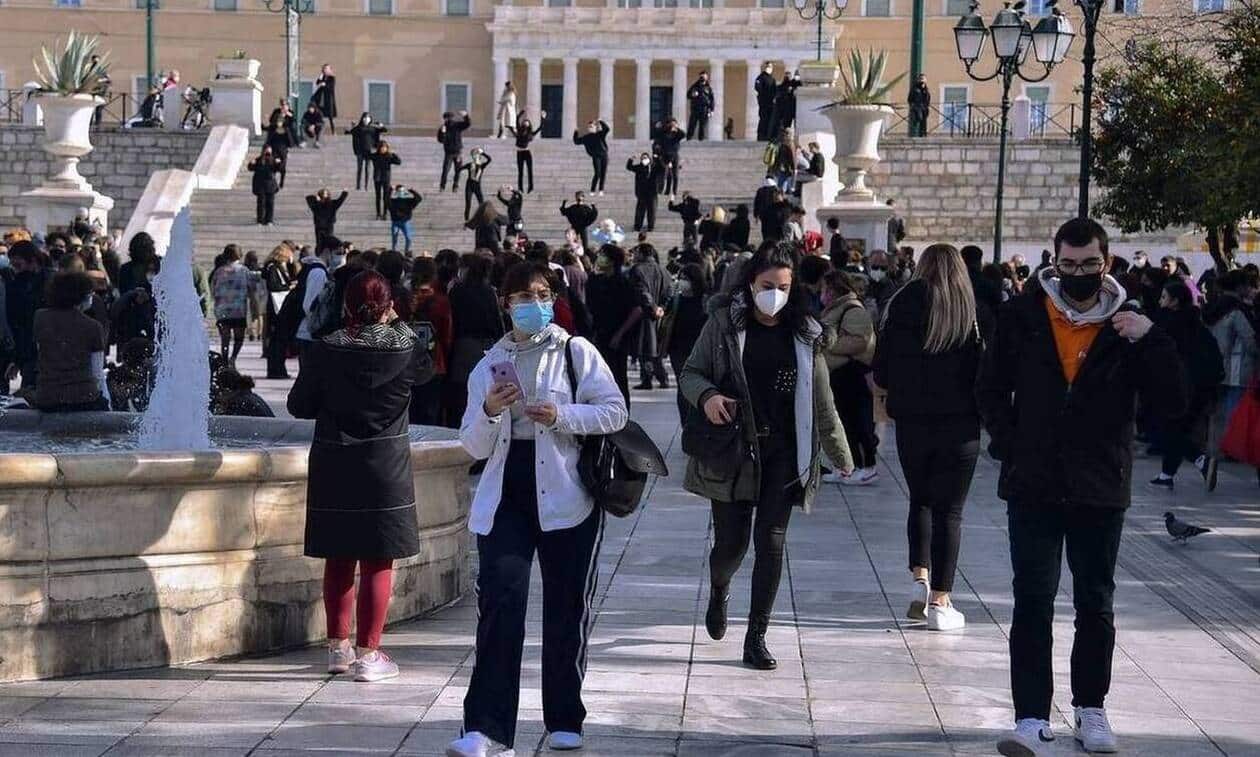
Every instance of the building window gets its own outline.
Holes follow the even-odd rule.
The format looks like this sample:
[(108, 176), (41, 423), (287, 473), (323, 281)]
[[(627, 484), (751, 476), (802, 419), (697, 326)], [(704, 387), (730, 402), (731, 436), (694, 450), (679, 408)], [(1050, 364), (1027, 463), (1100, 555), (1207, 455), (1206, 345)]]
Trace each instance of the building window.
[(785, 8), (785, 0), (759, 0), (760, 7), (765, 8)]
[(444, 10), (444, 15), (451, 16), (471, 16), (471, 0), (444, 0), (443, 4)]
[(298, 109), (304, 110), (311, 99), (314, 89), (314, 80), (310, 79), (300, 79), (298, 83), (297, 95), (298, 105)]
[(233, 12), (238, 10), (238, 5), (237, 0), (213, 0), (213, 9), (216, 11)]
[(950, 133), (963, 132), (967, 130), (969, 119), (969, 110), (968, 106), (969, 94), (969, 87), (963, 86), (943, 86), (941, 100), (942, 128)]
[(366, 10), (369, 15), (393, 15), (394, 11), (393, 0), (367, 0), (367, 5)]
[(617, 0), (616, 7), (623, 8), (641, 8), (643, 4), (642, 0)]
[(547, 0), (546, 4), (548, 8), (549, 7), (569, 7), (573, 5), (572, 0)]
[(945, 0), (945, 15), (951, 17), (961, 17), (967, 15), (970, 11), (970, 0)]
[(1225, 0), (1194, 0), (1195, 4), (1195, 11), (1198, 13), (1223, 12), (1225, 9)]
[(471, 111), (471, 85), (463, 82), (443, 82), (441, 96), (441, 112)]
[(160, 0), (135, 0), (135, 8), (139, 10), (147, 10), (151, 2), (152, 9), (157, 10), (161, 7)]
[(393, 82), (368, 80), (364, 82), (364, 91), (365, 109), (374, 120), (387, 124), (393, 122)]
[(1027, 0), (1027, 4), (1025, 8), (1025, 14), (1034, 18), (1051, 14), (1050, 13), (1047, 0)]
[[(148, 94), (149, 84), (146, 75), (137, 75), (133, 78), (132, 87), (132, 96), (134, 103), (132, 107), (132, 111), (138, 111), (140, 105)], [(128, 117), (134, 113), (129, 113)]]
[(863, 5), (863, 15), (870, 17), (887, 17), (891, 15), (891, 0), (864, 0)]
[(1140, 0), (1113, 0), (1113, 12), (1117, 14), (1130, 15), (1140, 15), (1141, 11), (1141, 4)]
[(1030, 100), (1030, 116), (1029, 120), (1031, 133), (1038, 135), (1044, 134), (1048, 118), (1048, 106), (1051, 88), (1047, 85), (1034, 86), (1030, 85), (1025, 87), (1024, 95)]
[(78, 8), (82, 7), (82, 0), (55, 0), (57, 7), (70, 8)]

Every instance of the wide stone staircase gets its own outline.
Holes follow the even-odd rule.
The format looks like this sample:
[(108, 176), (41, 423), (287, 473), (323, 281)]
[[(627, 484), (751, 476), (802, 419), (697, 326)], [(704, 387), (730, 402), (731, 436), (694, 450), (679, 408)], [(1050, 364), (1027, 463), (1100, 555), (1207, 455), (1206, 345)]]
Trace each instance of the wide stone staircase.
[[(362, 248), (390, 246), (390, 224), (375, 219), (372, 190), (354, 191), (355, 162), (349, 136), (339, 135), (326, 140), (322, 148), (291, 149), (285, 188), (276, 196), (275, 225), (266, 228), (255, 224), (255, 200), (250, 189), (251, 174), (243, 169), (231, 191), (197, 191), (191, 204), (199, 262), (206, 264), (230, 242), (266, 255), (274, 245), (287, 238), (304, 244), (313, 242), (313, 227), (304, 196), (326, 186), (336, 195), (343, 187), (352, 193), (339, 212), (336, 235)], [(388, 140), (403, 162), (393, 170), (393, 180), (417, 189), (425, 198), (413, 217), (415, 252), (449, 247), (464, 252), (472, 247), (473, 233), (463, 227), (463, 185), (458, 193), (438, 192), (442, 147), (431, 137), (397, 137)], [(589, 187), (591, 164), (583, 149), (568, 140), (538, 139), (533, 143), (535, 191), (526, 197), (523, 212), (526, 233), (555, 245), (562, 241), (567, 223), (558, 211), (560, 202)], [(761, 145), (743, 142), (705, 143), (684, 143), (680, 188), (692, 191), (706, 209), (716, 203), (729, 207), (738, 202), (749, 204), (764, 175)], [(631, 140), (612, 140), (605, 196), (589, 198), (599, 208), (599, 219), (614, 218), (633, 240), (633, 177), (625, 168), (626, 159), (648, 149), (648, 143)], [(488, 201), (501, 185), (516, 183), (515, 148), (510, 140), (465, 139), (465, 155), (474, 146), (482, 146), (493, 159), (481, 184)], [(658, 200), (657, 225), (652, 238), (659, 249), (667, 249), (681, 241), (682, 224), (677, 215), (666, 210), (667, 197)]]

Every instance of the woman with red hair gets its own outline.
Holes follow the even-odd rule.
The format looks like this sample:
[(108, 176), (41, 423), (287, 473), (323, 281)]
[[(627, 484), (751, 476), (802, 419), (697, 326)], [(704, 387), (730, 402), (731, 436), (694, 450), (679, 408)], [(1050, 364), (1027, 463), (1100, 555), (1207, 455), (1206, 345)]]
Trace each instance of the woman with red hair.
[[(392, 591), (392, 561), (418, 554), (419, 546), (407, 416), (415, 372), (416, 336), (393, 312), (391, 287), (385, 278), (372, 270), (351, 278), (344, 296), (343, 327), (314, 343), (288, 398), (288, 408), (293, 417), (317, 420), (309, 460), (304, 554), (326, 560), (323, 586), (329, 642), (329, 673), (353, 672), (355, 681), (371, 682), (398, 676), (398, 666), (378, 649)], [(351, 613), (357, 602), (355, 646), (350, 645)], [(360, 575), (357, 598), (354, 581), (356, 564)]]

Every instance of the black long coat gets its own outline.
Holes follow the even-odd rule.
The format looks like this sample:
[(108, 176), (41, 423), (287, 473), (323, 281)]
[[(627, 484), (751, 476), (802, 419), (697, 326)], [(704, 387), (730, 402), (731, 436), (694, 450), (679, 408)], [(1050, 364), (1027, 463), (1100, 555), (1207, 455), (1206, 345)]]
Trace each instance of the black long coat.
[(418, 528), (408, 426), (408, 411), (415, 369), (414, 335), (401, 324), (391, 327), (371, 327), (364, 331), (391, 332), (380, 339), (349, 343), (336, 339), (343, 331), (314, 343), (287, 399), (288, 410), (295, 417), (317, 421), (309, 461), (304, 554), (311, 557), (379, 560), (404, 558), (419, 552)]
[(334, 75), (321, 75), (315, 80), (315, 89), (310, 102), (314, 103), (325, 117), (332, 118), (338, 116), (337, 112), (335, 91), (336, 79)]
[(306, 201), (311, 211), (316, 232), (332, 235), (334, 232), (338, 210), (348, 197), (348, 192), (343, 190), (337, 198), (330, 198), (326, 200), (320, 200), (317, 195), (307, 195)]
[(253, 173), (251, 186), (253, 194), (257, 196), (269, 194), (276, 194), (279, 190), (279, 185), (276, 177), (281, 169), (282, 161), (277, 159), (266, 161), (260, 158), (249, 162), (247, 169)]
[(658, 321), (655, 315), (655, 307), (663, 307), (667, 304), (671, 288), (669, 275), (658, 261), (646, 260), (635, 264), (630, 273), (630, 280), (634, 287), (638, 303), (643, 312), (643, 317), (640, 323), (637, 355), (641, 357), (654, 358), (659, 356), (658, 336), (657, 331)]

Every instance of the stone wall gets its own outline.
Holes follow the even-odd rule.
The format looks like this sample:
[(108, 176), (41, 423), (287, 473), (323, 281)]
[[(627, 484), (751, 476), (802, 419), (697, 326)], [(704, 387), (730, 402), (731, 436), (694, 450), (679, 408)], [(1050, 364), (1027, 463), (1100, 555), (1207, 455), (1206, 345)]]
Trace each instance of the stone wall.
[[(123, 228), (132, 214), (150, 176), (154, 171), (170, 168), (191, 169), (195, 163), (206, 137), (206, 132), (169, 132), (157, 130), (141, 130), (129, 131), (108, 129), (93, 132), (92, 141), (95, 148), (79, 165), (80, 173), (100, 192), (115, 199), (115, 206), (110, 215), (110, 227)], [(43, 135), (42, 128), (12, 126), (0, 128), (0, 223), (0, 229), (21, 225), (23, 212), (20, 203), (20, 194), (36, 187), (51, 172), (49, 157), (40, 146)]]

